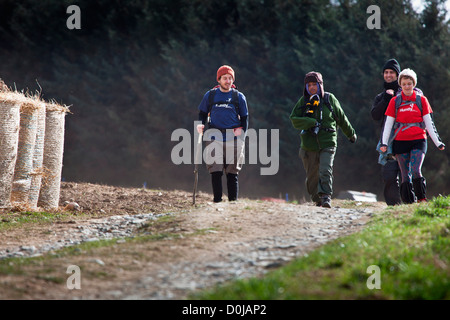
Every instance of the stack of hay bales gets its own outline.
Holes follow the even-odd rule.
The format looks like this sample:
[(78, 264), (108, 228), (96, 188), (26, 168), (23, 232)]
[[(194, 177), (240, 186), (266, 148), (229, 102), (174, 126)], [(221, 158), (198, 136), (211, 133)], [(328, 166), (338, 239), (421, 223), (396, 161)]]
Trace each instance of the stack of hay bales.
[(21, 209), (36, 210), (40, 207), (44, 209), (58, 209), (59, 205), (60, 187), (63, 152), (65, 116), (68, 111), (67, 106), (62, 106), (54, 102), (46, 102), (35, 96), (29, 96), (0, 86), (0, 208), (17, 207)]

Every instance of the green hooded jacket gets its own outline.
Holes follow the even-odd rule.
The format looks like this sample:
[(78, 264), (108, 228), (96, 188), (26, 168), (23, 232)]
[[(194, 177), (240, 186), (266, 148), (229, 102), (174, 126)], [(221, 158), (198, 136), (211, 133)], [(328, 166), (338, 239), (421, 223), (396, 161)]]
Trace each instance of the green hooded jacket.
[[(355, 135), (355, 131), (345, 114), (339, 102), (333, 94), (329, 92), (329, 101), (336, 117), (336, 120), (331, 111), (326, 105), (324, 101), (324, 94), (322, 78), (321, 74), (317, 72), (309, 72), (305, 78), (305, 85), (304, 94), (295, 105), (291, 113), (290, 118), (294, 128), (301, 130), (301, 148), (307, 151), (319, 151), (324, 148), (337, 147), (337, 131), (338, 126), (349, 140)], [(320, 101), (319, 105), (312, 108), (313, 113), (306, 116), (306, 101), (309, 101), (310, 96), (306, 89), (306, 83), (311, 81), (311, 78), (316, 80), (319, 85), (319, 89)], [(320, 122), (320, 128), (317, 135), (312, 132), (312, 129)], [(320, 108), (322, 111), (322, 120), (320, 121)]]

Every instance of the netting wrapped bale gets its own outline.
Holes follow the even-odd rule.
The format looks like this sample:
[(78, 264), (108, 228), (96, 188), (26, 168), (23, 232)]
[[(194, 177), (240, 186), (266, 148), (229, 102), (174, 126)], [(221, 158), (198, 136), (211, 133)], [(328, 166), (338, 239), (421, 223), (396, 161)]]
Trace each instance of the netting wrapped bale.
[(36, 138), (38, 109), (40, 106), (30, 99), (28, 99), (22, 103), (20, 109), (20, 123), (18, 143), (16, 164), (15, 165), (11, 194), (11, 204), (17, 206), (28, 207), (28, 199), (31, 185), (33, 165), (33, 156)]
[(38, 201), (38, 206), (47, 209), (57, 209), (59, 205), (60, 188), (63, 157), (64, 141), (64, 134), (65, 116), (69, 109), (56, 103), (46, 103), (46, 109), (45, 132), (43, 167), (44, 171), (40, 193)]
[(18, 93), (7, 90), (0, 90), (0, 207), (10, 207), (10, 200), (12, 183), (14, 175), (14, 169), (16, 161), (18, 144), (20, 120), (20, 107), (25, 98), (23, 95)]
[(32, 163), (31, 184), (29, 194), (28, 203), (31, 209), (37, 209), (38, 202), (42, 179), (44, 170), (43, 169), (43, 161), (44, 147), (45, 131), (46, 109), (45, 102), (36, 99), (35, 103), (38, 105), (37, 114), (37, 126), (35, 143), (34, 147)]

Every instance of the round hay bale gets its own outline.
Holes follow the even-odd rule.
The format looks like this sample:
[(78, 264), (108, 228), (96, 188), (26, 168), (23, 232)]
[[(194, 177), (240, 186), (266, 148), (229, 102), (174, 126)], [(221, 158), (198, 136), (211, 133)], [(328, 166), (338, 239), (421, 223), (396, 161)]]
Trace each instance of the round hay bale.
[(0, 207), (3, 208), (10, 206), (11, 189), (14, 175), (14, 170), (16, 162), (18, 145), (20, 121), (20, 107), (25, 99), (23, 95), (16, 92), (8, 91), (1, 91), (0, 94), (0, 174)]
[(63, 157), (65, 116), (68, 109), (55, 103), (48, 103), (46, 107), (45, 136), (43, 162), (43, 167), (44, 173), (42, 179), (42, 183), (38, 202), (38, 206), (47, 209), (58, 209), (59, 204), (61, 177)]
[(22, 103), (20, 110), (20, 123), (17, 156), (15, 167), (11, 193), (11, 201), (12, 205), (16, 205), (27, 206), (32, 177), (33, 163), (33, 156), (36, 138), (37, 126), (37, 118), (39, 105), (35, 104), (33, 100), (28, 99), (28, 100)]
[(43, 159), (44, 151), (45, 131), (46, 109), (45, 102), (36, 100), (36, 104), (39, 106), (37, 110), (37, 126), (35, 143), (34, 148), (32, 164), (31, 183), (28, 200), (29, 205), (31, 209), (37, 209), (38, 202), (44, 170), (43, 169)]

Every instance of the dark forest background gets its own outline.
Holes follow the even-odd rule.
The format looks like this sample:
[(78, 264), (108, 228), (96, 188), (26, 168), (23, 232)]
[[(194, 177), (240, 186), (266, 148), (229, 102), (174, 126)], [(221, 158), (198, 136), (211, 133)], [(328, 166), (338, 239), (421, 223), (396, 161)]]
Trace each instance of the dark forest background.
[[(68, 181), (140, 187), (145, 183), (150, 188), (193, 190), (193, 165), (174, 165), (171, 160), (171, 150), (179, 141), (171, 142), (171, 133), (179, 127), (193, 132), (193, 121), (197, 119), (197, 108), (205, 92), (216, 84), (215, 76), (218, 66), (229, 64), (235, 69), (237, 86), (247, 97), (250, 114), (250, 129), (280, 129), (280, 170), (276, 176), (260, 176), (260, 165), (245, 165), (240, 177), (241, 196), (255, 197), (270, 196), (301, 200), (305, 197), (304, 188), (304, 171), (298, 155), (299, 135), (289, 122), (289, 115), (295, 103), (302, 95), (304, 74), (313, 70), (323, 73), (325, 90), (334, 92), (358, 134), (357, 144), (350, 144), (341, 132), (334, 172), (335, 195), (342, 190), (356, 190), (376, 193), (382, 200), (382, 183), (375, 149), (378, 137), (369, 113), (374, 97), (383, 89), (382, 66), (388, 58), (397, 58), (403, 68), (411, 67), (418, 75), (418, 85), (428, 98), (434, 111), (436, 126), (444, 142), (450, 147), (450, 32), (443, 1), (427, 1), (424, 12), (415, 13), (409, 1), (391, 0), (376, 1), (276, 0), (149, 0), (120, 1), (116, 0), (78, 1), (52, 0), (0, 0), (0, 76), (10, 87), (33, 92), (42, 87), (44, 99), (70, 105), (71, 114), (66, 116), (66, 124), (63, 178)], [(428, 183), (429, 196), (450, 193), (449, 148), (440, 153), (430, 140), (423, 171)], [(81, 30), (70, 30), (66, 27), (67, 7), (74, 4), (81, 8)], [(365, 11), (373, 3), (381, 8), (381, 29), (368, 30), (366, 23), (371, 14)], [(199, 190), (210, 192), (210, 180), (205, 168), (201, 166)]]

